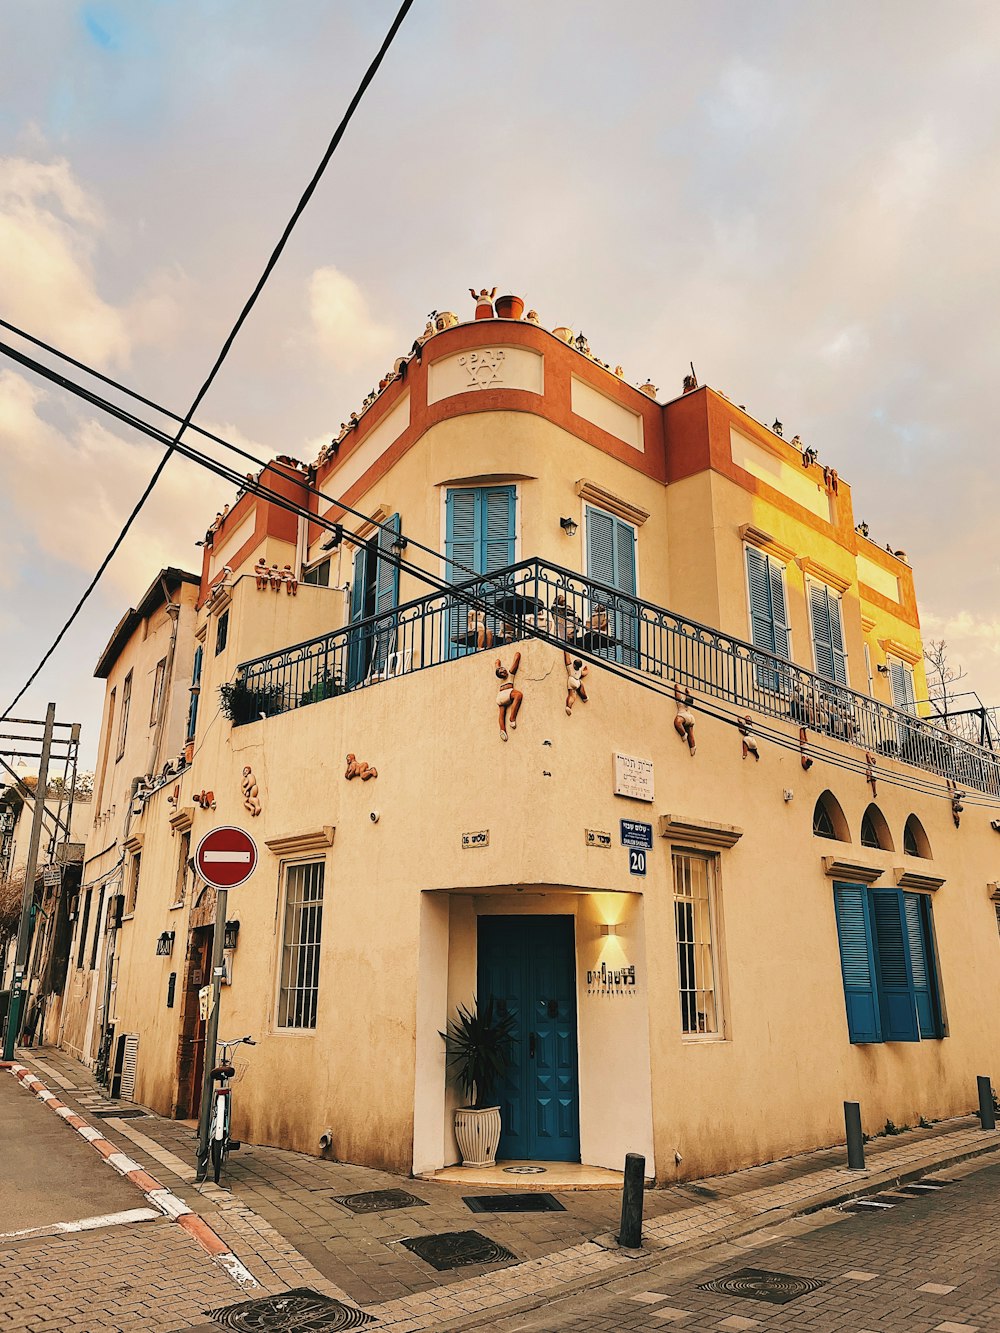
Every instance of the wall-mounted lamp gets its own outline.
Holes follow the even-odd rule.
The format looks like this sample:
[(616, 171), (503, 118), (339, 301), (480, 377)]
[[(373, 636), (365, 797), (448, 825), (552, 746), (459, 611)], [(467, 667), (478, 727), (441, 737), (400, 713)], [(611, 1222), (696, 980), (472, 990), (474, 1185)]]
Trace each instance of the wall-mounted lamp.
[(240, 924), (239, 920), (225, 921), (224, 932), (224, 949), (235, 949), (237, 945), (240, 928)]
[(618, 924), (603, 924), (601, 927), (600, 932), (602, 936), (618, 936)]
[(394, 538), (390, 546), (391, 552), (397, 556), (401, 556), (408, 546), (408, 539), (399, 532)]
[(560, 525), (565, 534), (571, 538), (575, 536), (578, 530), (578, 523), (571, 517), (560, 517)]
[(889, 668), (887, 664), (878, 664), (877, 669), (878, 673), (885, 675), (889, 675)]
[(344, 536), (343, 527), (340, 525), (335, 525), (328, 540), (321, 545), (321, 550), (328, 551), (333, 549), (341, 544)]
[(175, 931), (163, 931), (157, 939), (156, 948), (156, 956), (171, 956), (175, 937)]

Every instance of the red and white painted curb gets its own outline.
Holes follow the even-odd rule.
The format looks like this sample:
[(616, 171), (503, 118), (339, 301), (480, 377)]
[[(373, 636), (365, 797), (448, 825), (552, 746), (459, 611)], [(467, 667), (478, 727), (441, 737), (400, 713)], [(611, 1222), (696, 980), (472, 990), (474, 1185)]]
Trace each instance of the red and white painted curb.
[(0, 1068), (7, 1068), (25, 1087), (46, 1104), (94, 1148), (110, 1166), (133, 1183), (159, 1213), (175, 1221), (195, 1238), (202, 1247), (240, 1287), (247, 1291), (261, 1288), (258, 1282), (230, 1248), (201, 1216), (193, 1211), (181, 1198), (165, 1187), (129, 1156), (119, 1150), (98, 1130), (88, 1124), (44, 1085), (27, 1067), (16, 1063), (0, 1062)]

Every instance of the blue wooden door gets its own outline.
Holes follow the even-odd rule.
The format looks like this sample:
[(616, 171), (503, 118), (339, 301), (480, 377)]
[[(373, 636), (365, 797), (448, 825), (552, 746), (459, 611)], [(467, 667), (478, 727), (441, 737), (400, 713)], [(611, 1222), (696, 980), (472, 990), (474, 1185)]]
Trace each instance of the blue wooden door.
[(580, 1161), (574, 917), (568, 916), (481, 916), (478, 928), (478, 997), (481, 1003), (492, 993), (497, 1003), (516, 1017), (514, 1064), (499, 1094), (503, 1130), (498, 1155), (502, 1159)]

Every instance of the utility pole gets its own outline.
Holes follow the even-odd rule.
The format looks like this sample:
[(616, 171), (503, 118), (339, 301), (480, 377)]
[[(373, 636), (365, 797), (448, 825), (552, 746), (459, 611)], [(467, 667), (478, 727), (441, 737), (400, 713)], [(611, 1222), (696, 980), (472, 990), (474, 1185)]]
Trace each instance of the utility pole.
[(31, 910), (47, 788), (49, 760), (55, 724), (55, 704), (50, 702), (47, 707), (40, 757), (22, 899), (13, 977), (11, 988), (3, 1055), (5, 1061), (11, 1061), (20, 1030), (23, 1007), (24, 980), (29, 949), (31, 925)]

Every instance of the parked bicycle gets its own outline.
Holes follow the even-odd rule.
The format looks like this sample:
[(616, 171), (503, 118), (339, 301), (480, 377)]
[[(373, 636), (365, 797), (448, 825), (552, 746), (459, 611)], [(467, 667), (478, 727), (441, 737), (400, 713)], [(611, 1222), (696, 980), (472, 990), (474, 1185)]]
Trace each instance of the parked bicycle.
[(222, 1165), (229, 1152), (239, 1150), (241, 1143), (230, 1138), (231, 1116), (231, 1089), (229, 1085), (236, 1072), (232, 1062), (231, 1051), (241, 1044), (256, 1045), (250, 1036), (237, 1039), (220, 1040), (216, 1043), (222, 1051), (221, 1061), (211, 1072), (212, 1081), (220, 1084), (213, 1092), (209, 1138), (214, 1180), (217, 1185), (220, 1180)]

